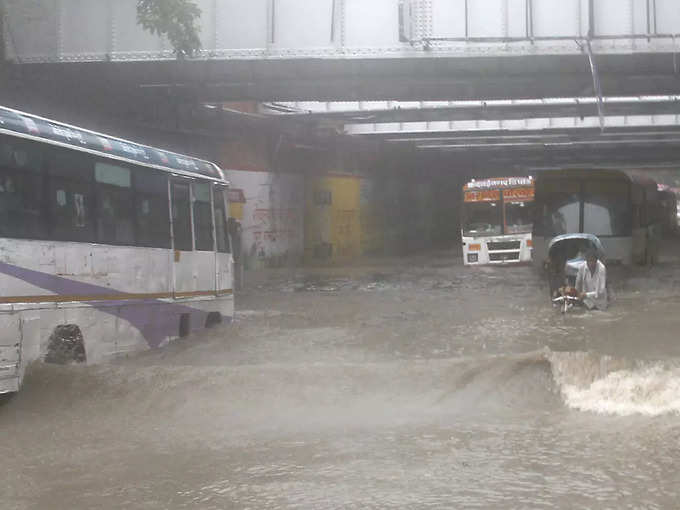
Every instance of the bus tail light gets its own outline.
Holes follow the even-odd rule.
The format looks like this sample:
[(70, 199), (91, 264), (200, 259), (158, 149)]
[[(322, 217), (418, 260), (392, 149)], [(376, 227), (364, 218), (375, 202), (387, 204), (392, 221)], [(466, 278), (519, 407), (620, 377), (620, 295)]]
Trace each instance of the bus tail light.
[(530, 239), (528, 239), (526, 244), (529, 248), (533, 247), (533, 241)]
[(469, 251), (481, 251), (481, 244), (470, 244), (469, 247)]

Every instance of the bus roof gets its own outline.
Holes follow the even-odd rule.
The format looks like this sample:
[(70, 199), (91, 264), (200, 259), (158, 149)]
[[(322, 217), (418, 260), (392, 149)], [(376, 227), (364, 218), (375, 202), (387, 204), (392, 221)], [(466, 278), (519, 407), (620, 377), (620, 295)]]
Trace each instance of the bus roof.
[(147, 146), (69, 125), (16, 110), (0, 106), (0, 132), (63, 146), (82, 151), (98, 154), (104, 157), (127, 161), (145, 166), (182, 174), (195, 174), (215, 180), (225, 181), (224, 174), (218, 166), (211, 162)]
[(614, 178), (621, 178), (638, 185), (649, 190), (657, 191), (657, 184), (655, 180), (645, 173), (645, 170), (640, 170), (632, 168), (599, 167), (595, 168), (571, 167), (553, 168), (538, 169), (534, 172), (537, 178), (558, 178), (562, 179), (571, 177), (579, 179), (584, 179), (601, 177)]

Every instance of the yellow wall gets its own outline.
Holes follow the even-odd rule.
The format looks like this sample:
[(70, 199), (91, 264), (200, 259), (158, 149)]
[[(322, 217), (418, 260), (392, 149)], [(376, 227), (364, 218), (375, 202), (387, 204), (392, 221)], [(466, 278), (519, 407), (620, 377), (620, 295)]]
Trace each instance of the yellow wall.
[(229, 216), (235, 218), (236, 220), (243, 221), (243, 203), (235, 202), (229, 202)]
[(361, 178), (349, 176), (327, 176), (325, 177), (312, 177), (307, 180), (305, 206), (305, 258), (307, 262), (335, 261), (355, 257), (361, 254), (360, 191)]

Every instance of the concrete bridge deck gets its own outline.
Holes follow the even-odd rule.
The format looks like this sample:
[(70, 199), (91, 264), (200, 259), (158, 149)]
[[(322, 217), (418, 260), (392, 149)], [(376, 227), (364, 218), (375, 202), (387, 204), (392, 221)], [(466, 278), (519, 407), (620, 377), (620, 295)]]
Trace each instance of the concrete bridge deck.
[(168, 42), (145, 32), (136, 24), (134, 0), (111, 2), (107, 0), (60, 0), (48, 3), (29, 0), (12, 4), (5, 23), (5, 44), (10, 60), (23, 64), (32, 80), (71, 87), (81, 81), (84, 87), (106, 86), (120, 90), (135, 90), (152, 95), (163, 89), (200, 101), (255, 100), (441, 100), (544, 97), (593, 95), (593, 84), (587, 51), (595, 56), (604, 95), (670, 94), (680, 92), (680, 11), (675, 0), (371, 0), (199, 0), (202, 49), (194, 59), (177, 63)]

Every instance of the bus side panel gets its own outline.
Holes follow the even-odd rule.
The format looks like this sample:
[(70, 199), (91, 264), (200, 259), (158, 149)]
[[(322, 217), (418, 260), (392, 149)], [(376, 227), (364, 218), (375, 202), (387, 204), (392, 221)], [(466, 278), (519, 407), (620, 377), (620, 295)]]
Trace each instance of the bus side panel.
[[(28, 296), (30, 301), (39, 302), (38, 296), (59, 294), (76, 298), (84, 294), (111, 294), (117, 292), (142, 294), (171, 292), (168, 275), (171, 254), (169, 250), (58, 242), (9, 239), (0, 239), (0, 302)], [(96, 286), (96, 290), (83, 290), (79, 283)]]
[[(220, 296), (216, 299), (210, 300), (196, 301), (191, 303), (192, 308), (200, 312), (192, 320), (198, 320), (202, 317), (204, 321), (207, 314), (217, 312), (220, 314), (223, 323), (229, 323), (233, 320), (234, 312), (234, 296), (231, 294)], [(191, 325), (194, 329), (201, 329), (207, 325), (203, 322), (202, 323), (196, 322), (195, 328)]]
[(9, 313), (3, 313), (0, 317), (0, 393), (13, 391), (17, 391), (20, 385), (21, 377), (21, 336), (20, 319), (19, 314)]
[(619, 263), (626, 265), (630, 265), (634, 262), (633, 257), (633, 237), (599, 237), (605, 252), (605, 258), (607, 261)]
[(647, 227), (635, 227), (632, 232), (632, 257), (634, 263), (641, 264), (645, 264), (647, 261)]
[[(97, 363), (112, 359), (119, 355), (148, 348), (138, 328), (131, 327), (116, 314), (120, 314), (120, 308), (112, 304), (106, 308), (113, 313), (104, 313), (96, 308), (79, 303), (61, 305), (63, 314), (63, 323), (77, 325), (81, 331), (85, 348), (87, 363)], [(58, 323), (47, 323), (47, 339)], [(127, 327), (120, 331), (118, 327), (126, 323)], [(43, 354), (48, 350), (45, 346)], [(147, 305), (139, 304), (140, 308)]]
[[(154, 346), (178, 336), (180, 315), (193, 312), (192, 305), (176, 308), (163, 305), (163, 301), (171, 301), (170, 268), (172, 254), (171, 250), (41, 241), (0, 239), (0, 309), (9, 312), (33, 310), (33, 318), (40, 317), (39, 332), (31, 325), (29, 338), (24, 338), (23, 349), (25, 363), (37, 359), (45, 354), (50, 336), (57, 325), (68, 324), (77, 325), (83, 334), (88, 362), (97, 362), (122, 354)], [(187, 285), (201, 294), (186, 296), (206, 299), (215, 298), (215, 254), (211, 252), (186, 254), (184, 267), (188, 270)], [(191, 321), (192, 329), (199, 329), (206, 324), (202, 316)], [(17, 328), (4, 327), (3, 334), (14, 339), (18, 335)], [(132, 311), (136, 311), (134, 321), (128, 320)], [(97, 302), (96, 307), (89, 305), (93, 301)], [(229, 308), (229, 318), (234, 314)]]
[[(41, 309), (39, 321), (31, 323), (32, 339), (23, 344), (22, 367), (31, 362), (43, 358), (47, 352), (50, 337), (58, 325), (67, 324), (77, 325), (82, 333), (86, 355), (87, 363), (98, 363), (136, 352), (149, 349), (149, 333), (154, 332), (161, 336), (155, 346), (162, 346), (179, 337), (183, 314), (189, 314), (191, 330), (199, 330), (206, 326), (207, 313), (218, 312), (226, 322), (230, 322), (233, 315), (234, 306), (232, 295), (226, 295), (215, 299), (184, 301), (184, 305), (178, 306), (171, 302), (149, 300), (99, 306), (82, 303), (64, 303), (53, 309)], [(34, 315), (38, 310), (17, 312), (22, 316), (22, 324), (26, 324), (23, 315), (29, 313)], [(131, 315), (143, 319), (132, 322), (128, 320)]]
[(31, 309), (20, 312), (21, 320), (20, 326), (21, 328), (21, 363), (19, 367), (19, 375), (21, 381), (27, 364), (40, 358), (41, 352), (42, 329), (41, 314), (40, 309)]
[(183, 251), (179, 253), (179, 260), (175, 260), (175, 294), (179, 297), (190, 297), (187, 293), (214, 293), (216, 289), (215, 260), (216, 254), (213, 252), (202, 251), (198, 252), (185, 252)]
[[(73, 251), (88, 251), (92, 258), (92, 274), (77, 275), (79, 280), (90, 281), (98, 285), (106, 285), (121, 292), (142, 294), (171, 292), (170, 275), (171, 251), (166, 249), (116, 246), (100, 245), (73, 245)], [(57, 253), (63, 249), (58, 245)]]
[(544, 263), (547, 259), (547, 247), (549, 243), (550, 239), (546, 239), (545, 237), (534, 234), (532, 239), (533, 245), (533, 256), (532, 254), (533, 265), (538, 268), (543, 268)]
[(640, 264), (654, 264), (658, 262), (660, 248), (660, 244), (662, 236), (662, 226), (659, 224), (653, 224), (648, 226), (635, 228), (633, 230), (633, 262)]
[(216, 287), (219, 294), (229, 294), (233, 292), (233, 268), (232, 255), (229, 253), (217, 253), (217, 283)]

